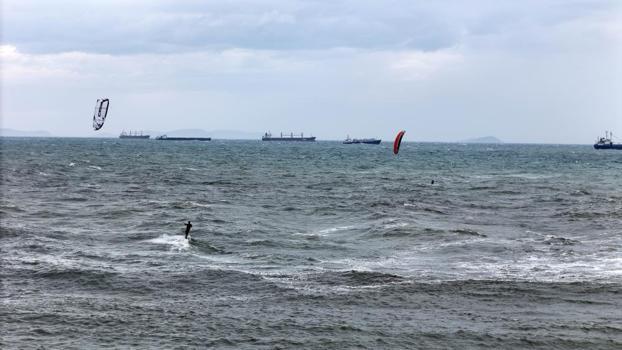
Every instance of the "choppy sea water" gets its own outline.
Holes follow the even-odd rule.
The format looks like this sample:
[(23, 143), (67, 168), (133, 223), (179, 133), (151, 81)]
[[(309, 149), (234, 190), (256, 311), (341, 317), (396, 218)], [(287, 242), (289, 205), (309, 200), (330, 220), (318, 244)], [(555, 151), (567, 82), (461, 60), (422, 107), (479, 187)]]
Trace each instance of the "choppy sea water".
[[(5, 348), (280, 348), (334, 349), (339, 348), (475, 348), (609, 349), (622, 348), (622, 152), (593, 150), (590, 146), (525, 145), (403, 144), (399, 157), (391, 154), (391, 145), (343, 145), (337, 142), (293, 144), (252, 141), (170, 142), (150, 140), (1, 138), (0, 267), (2, 306), (0, 313), (0, 347)], [(182, 233), (186, 219), (193, 222), (191, 241), (184, 240)]]

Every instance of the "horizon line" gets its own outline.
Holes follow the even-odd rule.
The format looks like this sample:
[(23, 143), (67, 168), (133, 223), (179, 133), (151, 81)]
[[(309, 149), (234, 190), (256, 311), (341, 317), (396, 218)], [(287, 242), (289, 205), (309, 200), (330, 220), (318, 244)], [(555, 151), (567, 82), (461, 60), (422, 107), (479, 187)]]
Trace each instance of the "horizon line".
[[(444, 141), (414, 140), (405, 140), (401, 143), (427, 143), (450, 144), (477, 145), (548, 145), (552, 146), (556, 145), (579, 146), (592, 146), (592, 143), (559, 143), (537, 142), (478, 142), (452, 141)], [(119, 137), (109, 136), (61, 136), (57, 135), (41, 136), (14, 136), (0, 135), (0, 138), (56, 138), (79, 139), (119, 139)], [(223, 138), (217, 138), (211, 137), (213, 141), (263, 141), (260, 139), (245, 139)], [(338, 139), (317, 139), (313, 142), (341, 142), (344, 140)], [(390, 143), (394, 141), (380, 141), (383, 143)], [(150, 138), (147, 140), (155, 140), (155, 138)]]

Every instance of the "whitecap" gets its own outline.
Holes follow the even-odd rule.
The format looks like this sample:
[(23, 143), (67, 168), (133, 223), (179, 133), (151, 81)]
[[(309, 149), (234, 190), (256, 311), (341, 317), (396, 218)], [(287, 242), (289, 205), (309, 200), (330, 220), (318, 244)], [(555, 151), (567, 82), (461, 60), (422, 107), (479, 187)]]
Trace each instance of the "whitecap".
[(209, 204), (196, 202), (194, 201), (183, 201), (180, 206), (184, 208), (199, 207), (208, 208), (212, 206)]
[(508, 177), (525, 179), (530, 180), (551, 179), (550, 178), (558, 177), (560, 175), (550, 174), (545, 174), (525, 173), (514, 173), (516, 174), (511, 174), (503, 175), (507, 177)]
[(327, 234), (336, 232), (340, 231), (349, 230), (355, 228), (355, 226), (351, 226), (353, 225), (349, 226), (343, 226), (333, 227), (325, 229), (318, 231), (319, 234)]
[(193, 206), (197, 207), (201, 207), (208, 208), (212, 206), (209, 204), (196, 202), (190, 201), (189, 204), (191, 204)]
[(307, 232), (297, 232), (293, 235), (309, 236), (313, 237), (326, 236), (332, 233), (348, 230), (354, 229), (356, 226), (350, 225), (352, 226), (340, 226), (323, 229), (317, 231)]
[(400, 228), (408, 226), (409, 224), (405, 222), (399, 222), (395, 223), (392, 223), (384, 225), (384, 227), (385, 229), (389, 229)]
[(185, 237), (181, 235), (176, 235), (172, 236), (170, 235), (164, 234), (158, 237), (146, 241), (153, 244), (171, 245), (171, 250), (175, 250), (180, 251), (188, 250), (190, 247), (189, 241)]

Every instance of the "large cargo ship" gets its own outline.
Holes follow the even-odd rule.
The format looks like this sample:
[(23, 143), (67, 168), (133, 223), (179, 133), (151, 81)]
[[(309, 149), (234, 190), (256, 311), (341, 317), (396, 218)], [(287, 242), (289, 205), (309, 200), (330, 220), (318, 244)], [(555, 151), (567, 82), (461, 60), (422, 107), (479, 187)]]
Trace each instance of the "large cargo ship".
[(357, 139), (352, 139), (348, 136), (343, 142), (343, 144), (372, 144), (377, 145), (381, 143), (380, 139), (371, 138)]
[(166, 135), (163, 135), (156, 137), (156, 140), (175, 141), (211, 141), (211, 137), (169, 137)]
[(594, 145), (595, 150), (596, 149), (617, 149), (622, 150), (622, 144), (620, 143), (614, 143), (613, 140), (613, 132), (609, 132), (605, 131), (605, 137), (599, 137)]
[(143, 134), (142, 131), (139, 133), (135, 131), (136, 132), (132, 132), (131, 130), (128, 132), (122, 131), (122, 132), (119, 137), (119, 138), (124, 139), (149, 139), (150, 137), (150, 135), (146, 134), (148, 135)]
[(291, 133), (289, 135), (281, 133), (279, 137), (273, 137), (271, 133), (267, 132), (262, 137), (262, 141), (299, 141), (314, 142), (316, 139), (316, 137), (312, 136), (305, 137), (303, 133), (299, 135)]

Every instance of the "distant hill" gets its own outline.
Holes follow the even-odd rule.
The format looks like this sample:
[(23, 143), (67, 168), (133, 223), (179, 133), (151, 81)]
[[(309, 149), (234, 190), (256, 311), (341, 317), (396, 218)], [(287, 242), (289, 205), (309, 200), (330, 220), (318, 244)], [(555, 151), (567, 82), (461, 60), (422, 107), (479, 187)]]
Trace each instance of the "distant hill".
[(93, 133), (88, 135), (88, 137), (99, 138), (116, 138), (119, 136), (114, 134), (106, 132), (93, 132)]
[(263, 133), (259, 132), (247, 132), (232, 130), (214, 130), (210, 131), (211, 137), (215, 139), (224, 139), (243, 140), (245, 139), (260, 140)]
[(493, 136), (486, 136), (484, 137), (474, 138), (460, 141), (460, 142), (467, 143), (483, 143), (492, 144), (499, 143), (503, 143), (503, 141)]
[(45, 131), (26, 131), (16, 130), (12, 129), (0, 128), (0, 136), (15, 137), (50, 137), (52, 136), (49, 132)]
[[(163, 133), (170, 137), (211, 137), (211, 136), (207, 131), (200, 129), (176, 129), (178, 130), (173, 130)], [(160, 136), (156, 134), (154, 135), (151, 136)]]

